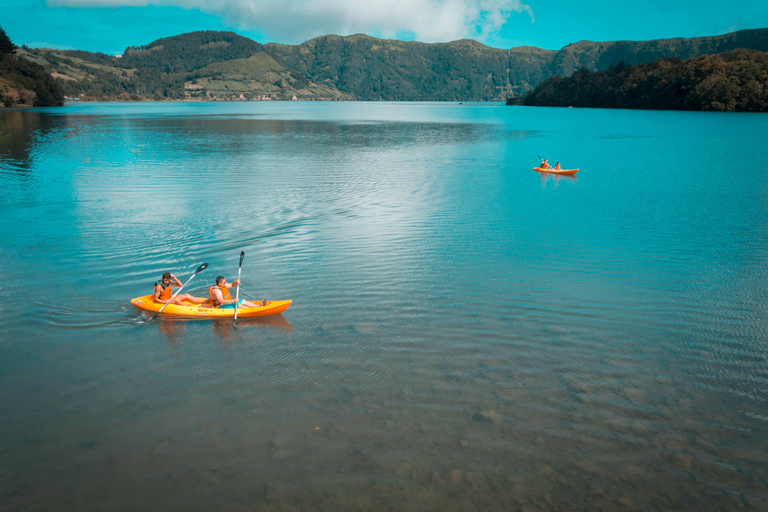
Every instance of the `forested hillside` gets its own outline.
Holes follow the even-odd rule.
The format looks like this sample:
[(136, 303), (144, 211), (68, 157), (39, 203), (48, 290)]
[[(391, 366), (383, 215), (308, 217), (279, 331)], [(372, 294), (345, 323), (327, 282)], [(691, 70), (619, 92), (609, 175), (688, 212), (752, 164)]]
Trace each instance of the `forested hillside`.
[(58, 82), (42, 67), (19, 56), (17, 48), (8, 37), (4, 30), (0, 26), (0, 107), (31, 106), (56, 106), (63, 105), (64, 97)]
[(611, 67), (606, 71), (592, 72), (585, 67), (567, 78), (554, 77), (541, 84), (523, 99), (523, 104), (535, 106), (563, 106), (607, 108), (732, 111), (768, 112), (768, 53), (741, 49), (719, 54), (702, 56), (684, 60), (673, 58), (661, 58), (652, 63), (628, 66), (623, 63)]
[(29, 58), (44, 66), (58, 79), (68, 96), (97, 100), (186, 99), (290, 99), (295, 96), (305, 99), (327, 99), (344, 98), (341, 94), (331, 88), (312, 83), (303, 76), (276, 63), (265, 51), (261, 44), (231, 32), (202, 31), (161, 39), (144, 46), (127, 48), (121, 58), (97, 53), (26, 48), (19, 50)]
[(611, 66), (623, 61), (627, 66), (642, 63), (648, 64), (662, 57), (674, 57), (686, 59), (703, 55), (721, 53), (741, 48), (764, 51), (768, 51), (768, 29), (755, 29), (734, 32), (718, 36), (691, 38), (677, 38), (646, 41), (630, 41), (596, 42), (583, 41), (566, 46), (557, 53), (552, 65), (553, 76), (569, 76), (579, 69), (586, 68), (592, 71), (599, 70), (606, 70)]
[(569, 45), (557, 52), (531, 47), (518, 47), (507, 50), (492, 48), (470, 40), (433, 44), (379, 39), (363, 35), (347, 36), (322, 36), (298, 45), (265, 44), (265, 48), (280, 62), (313, 80), (325, 82), (358, 99), (367, 100), (442, 100), (499, 101), (513, 94), (521, 94), (553, 76), (568, 76), (583, 67), (593, 70), (603, 69), (622, 61), (631, 64), (643, 62), (647, 64), (660, 57), (688, 57), (720, 52), (742, 47), (767, 51), (768, 47), (768, 29), (739, 31), (721, 36), (685, 39), (680, 38), (640, 42), (625, 41), (609, 42), (581, 42)]
[(569, 76), (578, 69), (604, 70), (623, 61), (627, 64), (650, 63), (661, 57), (688, 58), (741, 48), (768, 51), (768, 29), (740, 31), (720, 36), (635, 42), (577, 42), (557, 51), (528, 47), (497, 49), (469, 40), (433, 44), (379, 39), (363, 35), (319, 37), (298, 45), (261, 44), (231, 32), (195, 32), (161, 39), (141, 47), (128, 47), (121, 58), (87, 52), (21, 48), (18, 53), (43, 66), (57, 79), (67, 95), (90, 99), (326, 99), (387, 100), (500, 101), (514, 94), (521, 95), (553, 76)]
[(359, 34), (347, 37), (325, 36), (316, 38), (297, 46), (270, 44), (264, 45), (277, 61), (317, 82), (326, 83), (349, 95), (362, 100), (488, 100), (502, 98), (512, 87), (509, 78), (509, 51), (491, 48), (469, 39), (443, 44), (432, 44), (379, 39)]

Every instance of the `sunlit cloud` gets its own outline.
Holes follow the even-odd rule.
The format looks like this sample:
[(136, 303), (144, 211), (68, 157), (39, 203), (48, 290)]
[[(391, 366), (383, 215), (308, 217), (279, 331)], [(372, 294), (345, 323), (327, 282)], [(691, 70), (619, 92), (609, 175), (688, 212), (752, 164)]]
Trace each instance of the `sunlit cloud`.
[(533, 23), (534, 17), (531, 8), (520, 0), (370, 0), (362, 2), (358, 0), (285, 0), (279, 3), (272, 0), (47, 0), (50, 7), (105, 8), (154, 6), (175, 6), (187, 9), (196, 9), (208, 14), (220, 17), (227, 26), (243, 30), (261, 33), (269, 40), (288, 43), (301, 42), (316, 36), (329, 34), (348, 35), (360, 32), (387, 38), (395, 38), (406, 34), (424, 42), (437, 42), (468, 38), (483, 40), (497, 33), (512, 15), (525, 13)]

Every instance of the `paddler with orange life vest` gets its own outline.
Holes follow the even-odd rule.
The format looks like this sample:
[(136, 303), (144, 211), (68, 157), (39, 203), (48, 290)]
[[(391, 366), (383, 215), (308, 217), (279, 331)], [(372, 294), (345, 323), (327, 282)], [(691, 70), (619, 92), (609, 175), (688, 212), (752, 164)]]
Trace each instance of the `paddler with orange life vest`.
[(561, 170), (561, 167), (559, 162), (557, 162), (554, 169), (557, 170)]
[(544, 159), (542, 162), (540, 167), (544, 169), (547, 169), (551, 168), (550, 164), (548, 163), (548, 159)]
[(173, 294), (173, 286), (184, 286), (173, 274), (166, 272), (162, 275), (161, 281), (155, 283), (153, 300), (158, 303), (165, 304), (170, 303), (180, 305), (187, 305), (182, 301), (187, 301), (196, 304), (201, 304), (205, 300), (197, 298), (185, 293), (178, 295), (172, 300)]
[(240, 284), (240, 278), (232, 283), (228, 283), (223, 275), (216, 278), (216, 284), (209, 287), (210, 299), (215, 308), (219, 308), (234, 309), (239, 301), (238, 307), (252, 308), (266, 306), (266, 299), (259, 303), (253, 303), (240, 298), (238, 301), (232, 298), (229, 292), (229, 288), (236, 286)]

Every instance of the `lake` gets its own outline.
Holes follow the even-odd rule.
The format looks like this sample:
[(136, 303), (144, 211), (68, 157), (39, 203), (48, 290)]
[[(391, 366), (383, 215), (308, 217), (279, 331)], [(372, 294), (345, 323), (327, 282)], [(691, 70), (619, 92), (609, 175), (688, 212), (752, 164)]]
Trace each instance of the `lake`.
[[(768, 510), (768, 143), (768, 115), (510, 107), (498, 104), (414, 103), (235, 102), (70, 104), (61, 109), (0, 110), (0, 199), (4, 219), (0, 233), (0, 498), (6, 510), (321, 511)], [(236, 279), (240, 251), (244, 251), (241, 298), (293, 299), (292, 307), (279, 316), (238, 320), (155, 319), (128, 303), (131, 298), (152, 293), (153, 283), (169, 270), (185, 283), (202, 262), (211, 264), (183, 290), (202, 296), (217, 275)], [(538, 174), (539, 155), (580, 171), (573, 177)]]

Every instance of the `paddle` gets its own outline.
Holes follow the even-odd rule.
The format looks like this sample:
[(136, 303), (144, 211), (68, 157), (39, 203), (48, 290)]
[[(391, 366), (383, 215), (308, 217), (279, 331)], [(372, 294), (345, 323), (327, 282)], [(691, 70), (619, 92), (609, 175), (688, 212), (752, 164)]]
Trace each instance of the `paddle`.
[(164, 304), (158, 312), (154, 316), (150, 318), (148, 322), (150, 322), (156, 318), (165, 308), (179, 293), (183, 288), (187, 284), (194, 278), (194, 276), (203, 271), (208, 267), (208, 263), (204, 263), (199, 266), (192, 276), (188, 279), (186, 283), (183, 284), (171, 298), (168, 303)]
[[(236, 323), (239, 304), (239, 292), (240, 284), (238, 284), (236, 291), (236, 300), (234, 318), (234, 320)], [(241, 251), (239, 263), (238, 276), (238, 282), (241, 275), (241, 269), (243, 260), (245, 255), (243, 250)]]

